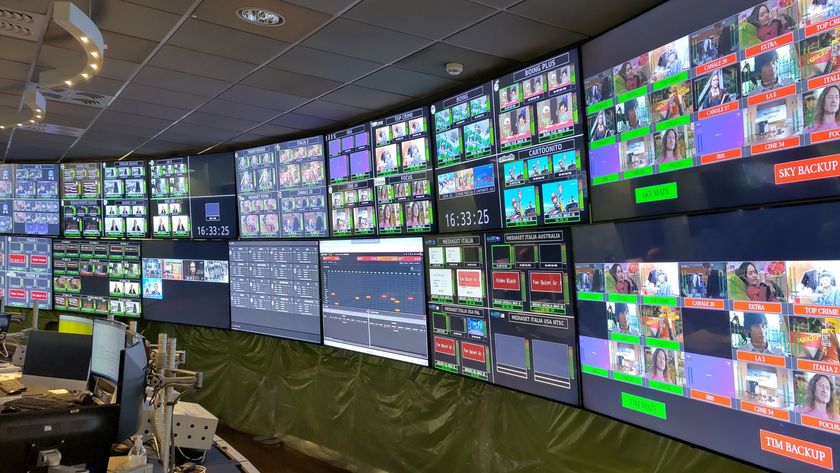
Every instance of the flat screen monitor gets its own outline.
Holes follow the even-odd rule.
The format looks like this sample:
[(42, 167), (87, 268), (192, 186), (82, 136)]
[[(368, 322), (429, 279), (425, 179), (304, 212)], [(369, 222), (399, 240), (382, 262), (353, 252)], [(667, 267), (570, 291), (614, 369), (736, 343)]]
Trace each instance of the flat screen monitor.
[(323, 137), (319, 135), (307, 138), (249, 149), (236, 152), (237, 188), (241, 234), (242, 238), (283, 238), (324, 237), (328, 236), (326, 177)]
[(138, 318), (142, 315), (141, 294), (141, 243), (100, 240), (54, 240), (53, 245), (53, 272), (54, 306), (58, 310), (98, 315)]
[(230, 329), (230, 293), (227, 242), (174, 241), (144, 240), (142, 246), (143, 319), (149, 320), (226, 329)]
[(8, 233), (26, 235), (39, 235), (58, 236), (60, 232), (59, 169), (58, 164), (0, 164), (0, 233)]
[(317, 241), (276, 241), (254, 242), (235, 241), (230, 243), (231, 329), (316, 343), (321, 343), (319, 252)]
[(234, 158), (233, 153), (220, 153), (211, 155), (191, 156), (148, 161), (151, 189), (151, 213), (152, 237), (159, 238), (226, 239), (237, 238), (238, 228)]
[(61, 173), (61, 195), (63, 231), (64, 236), (77, 238), (82, 237), (99, 238), (103, 235), (102, 227), (103, 223), (102, 208), (102, 177), (99, 163), (92, 162), (88, 163), (64, 163), (60, 165)]
[(836, 196), (839, 190), (836, 138), (840, 138), (840, 121), (836, 112), (840, 66), (837, 61), (837, 3), (833, 1), (789, 0), (768, 2), (715, 0), (701, 4), (687, 0), (672, 0), (583, 45), (586, 110), (588, 118), (589, 163), (594, 219), (599, 221), (737, 207)]
[(840, 266), (832, 236), (840, 203), (830, 203), (581, 227), (573, 231), (583, 400), (587, 408), (772, 470), (794, 472), (838, 471), (839, 464), (829, 461), (837, 451), (840, 418), (838, 414), (838, 328), (840, 324), (840, 290), (836, 287)]
[(120, 360), (121, 352), (126, 348), (126, 325), (119, 322), (109, 320), (95, 319), (93, 323), (91, 363), (90, 368), (92, 374), (104, 377), (115, 382), (119, 380), (120, 368)]
[(577, 49), (571, 49), (558, 55), (501, 77), (493, 82), (493, 89), (498, 94), (495, 101), (499, 142), (498, 169), (504, 228), (516, 228), (557, 225), (589, 221), (586, 169), (583, 165), (584, 147), (582, 103), (579, 83), (580, 71)]
[(500, 198), (496, 157), (498, 149), (495, 127), (495, 94), (492, 89), (492, 83), (488, 82), (462, 93), (435, 103), (430, 107), (434, 131), (435, 181), (437, 188), (437, 215), (441, 232), (452, 232), (501, 228)]
[(430, 333), (433, 366), (438, 369), (570, 404), (579, 404), (578, 378), (576, 363), (576, 339), (574, 311), (571, 303), (568, 230), (553, 231), (471, 234), (431, 236), (425, 239), (428, 273)]
[(323, 331), (323, 340), (326, 345), (421, 365), (428, 365), (428, 356), (423, 247), (422, 238), (405, 237), (401, 238), (356, 240), (321, 240), (320, 245)]
[(328, 193), (331, 223), (331, 237), (349, 236), (371, 236), (377, 233), (377, 217), (374, 182), (373, 151), (371, 145), (371, 129), (368, 122), (331, 133), (326, 136), (327, 148), (329, 185)]
[(434, 197), (432, 190), (433, 178), (428, 119), (428, 108), (421, 107), (377, 120), (370, 123), (374, 141), (375, 183), (375, 194), (378, 228), (379, 235), (399, 235), (435, 232), (437, 228), (433, 207)]
[(52, 242), (50, 238), (16, 236), (2, 236), (0, 240), (0, 248), (2, 252), (0, 266), (0, 290), (6, 307), (33, 308), (36, 304), (41, 309), (51, 310), (53, 306), (52, 265)]
[(142, 238), (148, 236), (148, 204), (147, 169), (144, 161), (114, 161), (102, 163), (103, 191), (104, 236), (112, 238)]
[(82, 391), (86, 390), (90, 371), (92, 343), (92, 335), (87, 335), (45, 331), (31, 331), (28, 335), (25, 358), (21, 381), (27, 388), (34, 390), (62, 389)]

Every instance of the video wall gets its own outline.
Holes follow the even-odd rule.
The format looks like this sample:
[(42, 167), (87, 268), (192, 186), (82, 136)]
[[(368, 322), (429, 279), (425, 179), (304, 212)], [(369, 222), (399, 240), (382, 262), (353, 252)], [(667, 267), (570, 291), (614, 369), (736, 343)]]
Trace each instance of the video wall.
[[(589, 147), (589, 166), (596, 221), (831, 196), (839, 190), (836, 140), (840, 135), (840, 116), (837, 109), (840, 68), (836, 16), (840, 9), (835, 1), (771, 0), (763, 2), (718, 2), (678, 23), (684, 30), (657, 28), (666, 17), (683, 9), (698, 10), (690, 1), (673, 1), (584, 45), (582, 52), (586, 60), (585, 96)], [(655, 48), (636, 49), (653, 41), (658, 41)], [(632, 46), (607, 47), (619, 43)]]
[(1, 236), (0, 241), (0, 252), (2, 256), (0, 260), (0, 294), (6, 307), (32, 308), (37, 305), (41, 309), (52, 310), (52, 267), (51, 250), (52, 242), (50, 238), (11, 236)]
[(325, 166), (323, 136), (313, 137), (250, 149), (236, 152), (237, 190), (239, 205), (241, 238), (282, 238), (327, 237), (326, 171)]
[(425, 237), (432, 361), (435, 368), (567, 403), (577, 404), (579, 400), (576, 360), (576, 338), (573, 306), (571, 302), (568, 230), (450, 235)]
[(0, 169), (0, 233), (7, 233), (23, 235), (35, 235), (58, 236), (60, 232), (59, 173), (58, 164), (1, 164)]
[(56, 310), (97, 315), (140, 318), (141, 314), (141, 243), (98, 240), (55, 240), (52, 245), (54, 306)]
[[(840, 268), (835, 245), (826, 236), (840, 207), (834, 203), (575, 228), (573, 234), (584, 407), (778, 471), (832, 471), (831, 455), (840, 427), (837, 406), (840, 365), (837, 358), (840, 298), (836, 277)], [(768, 222), (773, 222), (773, 231), (766, 231)]]

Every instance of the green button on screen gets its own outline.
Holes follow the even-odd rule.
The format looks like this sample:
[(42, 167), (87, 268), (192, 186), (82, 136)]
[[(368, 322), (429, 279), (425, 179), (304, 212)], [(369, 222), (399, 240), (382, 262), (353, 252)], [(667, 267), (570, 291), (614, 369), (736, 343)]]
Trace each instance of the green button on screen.
[(667, 419), (666, 408), (666, 404), (665, 403), (622, 392), (621, 395), (621, 401), (622, 407), (631, 410), (645, 414), (662, 419)]
[(678, 198), (677, 182), (670, 182), (669, 183), (637, 188), (635, 190), (635, 201), (637, 204)]

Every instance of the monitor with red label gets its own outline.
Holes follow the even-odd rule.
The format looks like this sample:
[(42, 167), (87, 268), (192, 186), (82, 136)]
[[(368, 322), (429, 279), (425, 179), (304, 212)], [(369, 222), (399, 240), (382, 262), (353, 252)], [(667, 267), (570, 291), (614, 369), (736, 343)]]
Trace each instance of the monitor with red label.
[(0, 251), (2, 258), (0, 265), (0, 295), (3, 299), (6, 307), (32, 308), (36, 305), (42, 309), (52, 310), (52, 263), (51, 258), (52, 246), (51, 239), (47, 238), (8, 236), (0, 237)]
[[(840, 204), (832, 203), (593, 226), (574, 231), (577, 303), (584, 406), (593, 410), (775, 470), (793, 472), (839, 471), (840, 465), (829, 461), (840, 438), (840, 361), (838, 357), (840, 325), (840, 264), (831, 230)], [(801, 454), (808, 449), (822, 458)]]
[(570, 280), (568, 250), (568, 230), (538, 232), (473, 234), (429, 237), (425, 241), (429, 273), (429, 312), (434, 364), (436, 368), (570, 404), (579, 403), (575, 356), (575, 324), (568, 286)]
[[(584, 45), (585, 100), (588, 123), (589, 161), (594, 219), (599, 221), (720, 208), (727, 208), (834, 196), (840, 189), (840, 158), (836, 141), (840, 136), (840, 7), (835, 0), (710, 1), (672, 0)], [(682, 18), (678, 27), (660, 28), (674, 17)]]

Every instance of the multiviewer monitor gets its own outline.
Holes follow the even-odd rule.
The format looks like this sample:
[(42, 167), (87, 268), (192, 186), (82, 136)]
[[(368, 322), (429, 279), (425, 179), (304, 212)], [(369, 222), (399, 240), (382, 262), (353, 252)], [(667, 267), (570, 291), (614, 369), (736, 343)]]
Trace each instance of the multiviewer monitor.
[(324, 237), (328, 235), (326, 177), (323, 137), (319, 135), (307, 138), (238, 151), (236, 157), (237, 188), (241, 238), (281, 238)]
[(42, 309), (52, 310), (53, 304), (53, 290), (51, 274), (52, 270), (52, 240), (48, 238), (16, 236), (2, 236), (0, 240), (0, 293), (6, 307), (32, 308), (36, 305)]
[(230, 305), (228, 255), (228, 242), (176, 241), (144, 240), (142, 244), (142, 278), (144, 319), (164, 322), (185, 324), (226, 329), (230, 328)]
[(837, 62), (836, 27), (839, 8), (836, 1), (787, 0), (754, 1), (713, 0), (700, 3), (689, 0), (672, 0), (584, 45), (586, 113), (588, 117), (589, 164), (594, 217), (598, 221), (834, 196), (840, 187), (836, 141), (840, 136), (837, 107), (840, 66)]
[(114, 161), (101, 163), (103, 183), (103, 211), (104, 219), (103, 232), (105, 236), (113, 238), (141, 238), (148, 235), (148, 206), (147, 169), (144, 161)]
[(321, 341), (319, 255), (318, 241), (271, 241), (257, 242), (233, 241), (230, 245), (231, 323), (231, 329), (317, 343)]
[(532, 232), (445, 235), (426, 237), (425, 244), (429, 282), (428, 307), (431, 326), (430, 341), (433, 348), (432, 359), (435, 368), (570, 404), (579, 404), (578, 375), (576, 371), (576, 339), (574, 311), (571, 303), (568, 230)]
[(234, 167), (234, 157), (232, 153), (213, 154), (154, 160), (148, 162), (151, 190), (151, 235), (156, 238), (230, 239), (238, 237), (238, 225), (236, 195), (236, 179)]
[(59, 169), (58, 164), (0, 164), (0, 233), (9, 233), (25, 235), (39, 235), (58, 236), (60, 232)]
[(830, 203), (574, 228), (573, 234), (584, 404), (587, 408), (774, 470), (797, 473), (838, 470), (840, 464), (831, 461), (840, 432), (838, 338), (840, 323), (840, 289), (836, 286), (840, 269), (833, 231), (840, 204)]
[(142, 314), (141, 303), (141, 243), (98, 240), (54, 240), (53, 245), (53, 269), (54, 305), (57, 310), (89, 314), (139, 318)]
[(371, 130), (369, 123), (365, 123), (326, 135), (329, 185), (328, 192), (331, 223), (331, 237), (349, 236), (369, 236), (377, 234), (376, 206), (374, 182), (373, 159), (370, 134)]
[(321, 240), (320, 245), (324, 342), (327, 345), (421, 365), (428, 365), (428, 356), (422, 238), (402, 238), (355, 240)]

